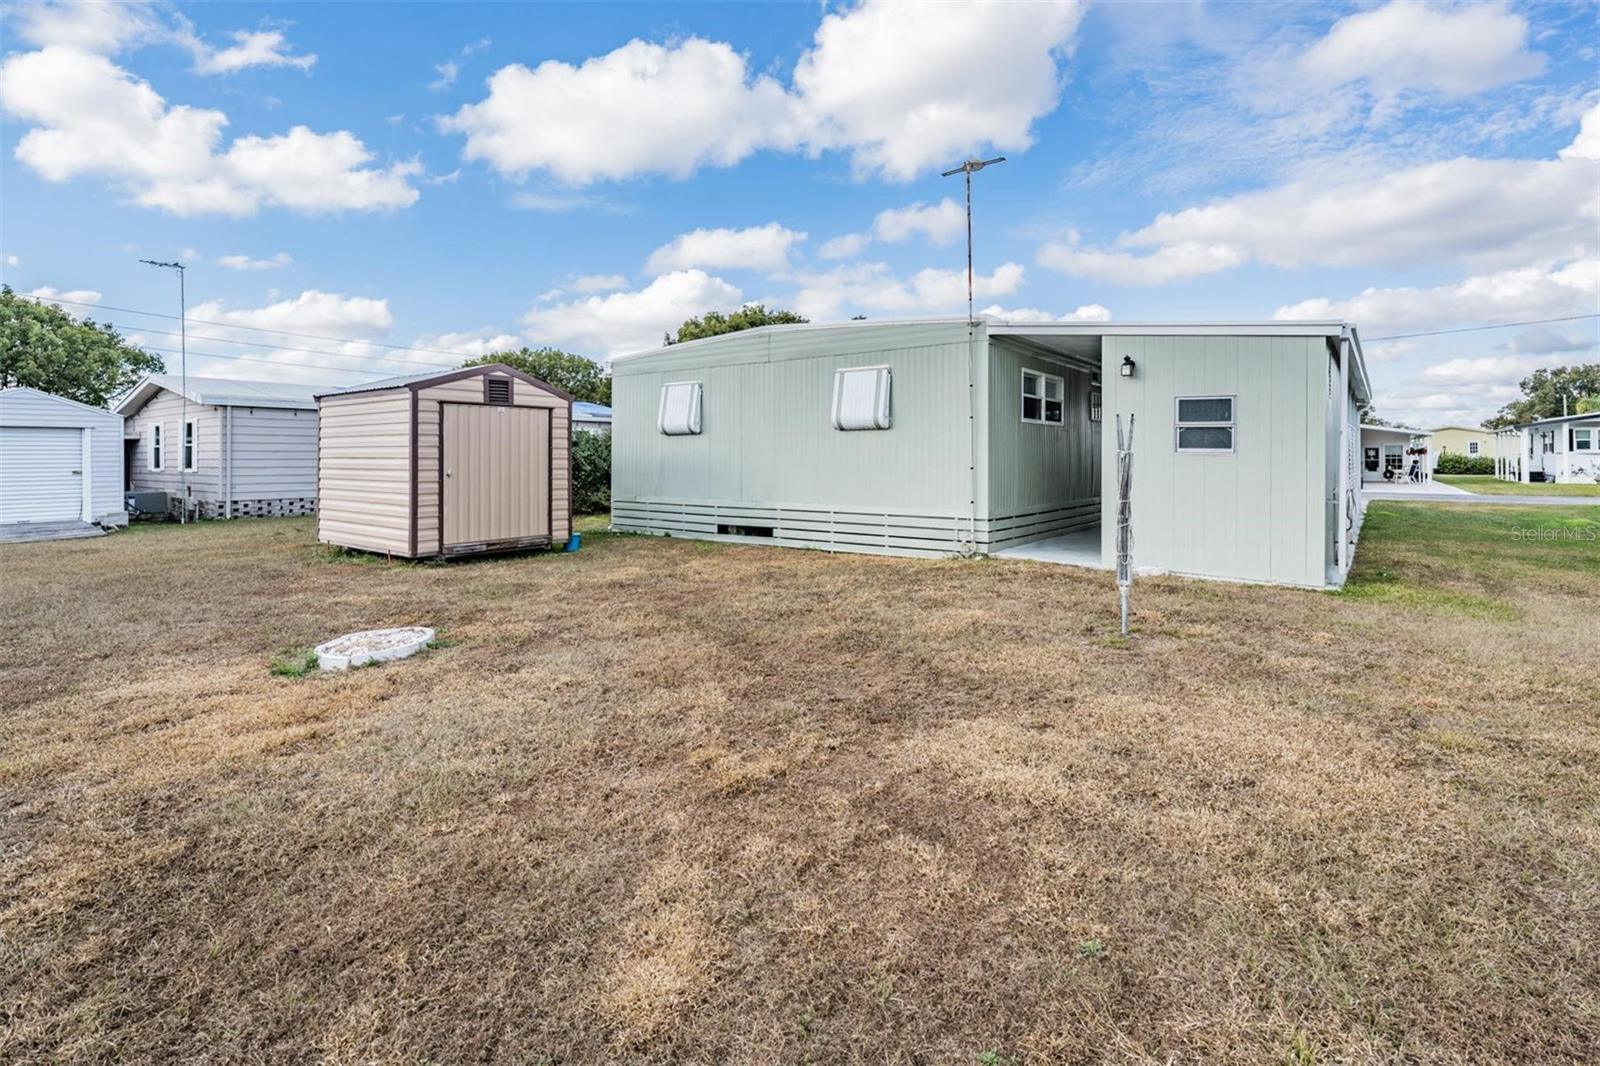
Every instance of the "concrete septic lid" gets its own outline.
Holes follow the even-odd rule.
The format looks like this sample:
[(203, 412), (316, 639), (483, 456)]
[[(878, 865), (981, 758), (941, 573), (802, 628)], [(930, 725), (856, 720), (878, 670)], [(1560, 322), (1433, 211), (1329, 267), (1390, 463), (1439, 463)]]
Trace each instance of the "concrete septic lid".
[(435, 630), (427, 627), (403, 627), (363, 631), (338, 637), (314, 648), (321, 670), (342, 670), (371, 663), (398, 659), (410, 656), (423, 649), (434, 639)]

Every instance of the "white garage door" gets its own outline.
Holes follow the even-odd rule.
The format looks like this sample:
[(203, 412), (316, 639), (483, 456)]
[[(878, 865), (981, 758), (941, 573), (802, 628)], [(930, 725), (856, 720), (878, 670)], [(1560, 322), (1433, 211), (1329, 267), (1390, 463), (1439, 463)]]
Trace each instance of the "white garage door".
[(82, 510), (82, 431), (74, 428), (18, 427), (0, 427), (0, 523), (72, 520), (80, 517)]

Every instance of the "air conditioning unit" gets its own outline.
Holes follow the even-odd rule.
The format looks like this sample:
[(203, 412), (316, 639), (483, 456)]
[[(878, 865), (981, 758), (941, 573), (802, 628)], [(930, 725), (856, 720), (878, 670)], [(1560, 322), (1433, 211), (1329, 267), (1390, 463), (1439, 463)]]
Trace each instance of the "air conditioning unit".
[(163, 491), (130, 491), (125, 493), (125, 509), (130, 515), (165, 516), (169, 513), (169, 494)]

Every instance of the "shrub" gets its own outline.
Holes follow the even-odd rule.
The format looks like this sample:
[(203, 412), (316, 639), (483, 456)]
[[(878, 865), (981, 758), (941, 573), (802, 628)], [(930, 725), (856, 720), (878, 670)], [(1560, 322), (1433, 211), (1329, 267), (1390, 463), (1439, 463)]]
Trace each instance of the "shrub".
[(1457, 475), (1493, 475), (1495, 471), (1494, 459), (1487, 456), (1470, 457), (1459, 453), (1447, 452), (1440, 455), (1434, 472), (1438, 474)]
[(610, 512), (611, 435), (578, 430), (572, 437), (573, 467), (573, 514), (593, 514)]

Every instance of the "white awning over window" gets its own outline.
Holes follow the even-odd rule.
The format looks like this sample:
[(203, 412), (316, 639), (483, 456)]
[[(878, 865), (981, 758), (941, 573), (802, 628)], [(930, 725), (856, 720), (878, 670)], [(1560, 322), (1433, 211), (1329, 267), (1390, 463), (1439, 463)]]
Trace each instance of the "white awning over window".
[(835, 378), (832, 411), (832, 425), (839, 430), (885, 430), (891, 428), (891, 375), (889, 366), (876, 367), (849, 368), (836, 371)]
[(700, 382), (668, 383), (662, 387), (658, 420), (660, 432), (667, 435), (692, 435), (701, 433), (702, 421), (702, 387)]

